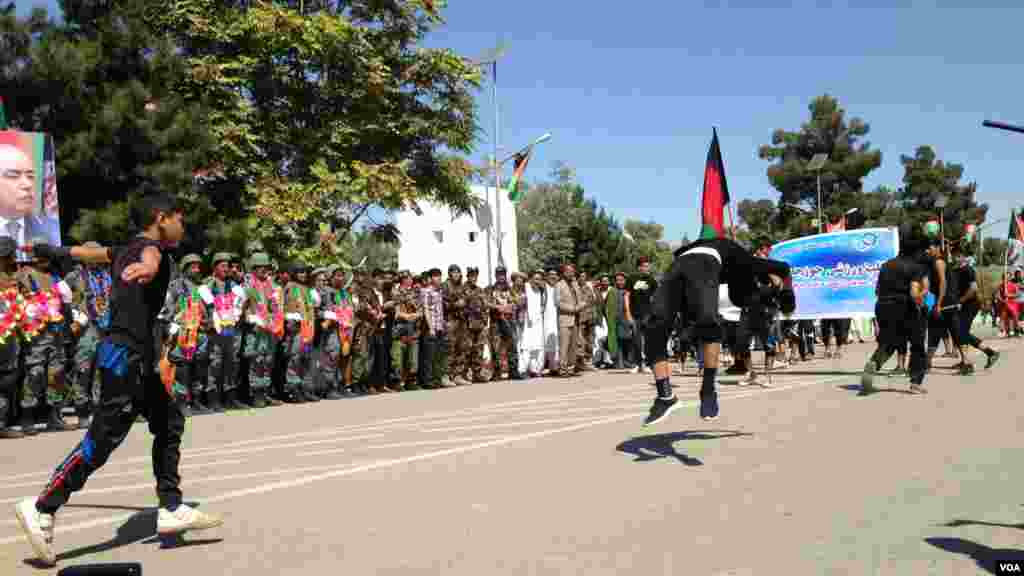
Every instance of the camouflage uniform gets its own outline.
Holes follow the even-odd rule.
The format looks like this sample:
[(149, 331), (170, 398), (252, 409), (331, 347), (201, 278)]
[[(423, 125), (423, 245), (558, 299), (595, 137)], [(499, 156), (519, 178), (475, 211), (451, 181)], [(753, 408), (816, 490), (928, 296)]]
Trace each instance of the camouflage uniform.
[(483, 382), (483, 359), (484, 349), (487, 344), (488, 312), (487, 296), (484, 289), (469, 282), (464, 288), (463, 295), (465, 302), (466, 341), (465, 348), (468, 352), (466, 361), (468, 370), (472, 373), (473, 382)]
[[(23, 434), (19, 426), (13, 426), (14, 420), (13, 407), (10, 402), (14, 397), (19, 381), (18, 363), (20, 352), (20, 333), (16, 327), (0, 344), (0, 437), (14, 438), (21, 437)], [(9, 265), (13, 268), (16, 245), (14, 241), (7, 237), (1, 237), (0, 242), (0, 258), (9, 261)], [(0, 290), (5, 290), (16, 287), (16, 279), (14, 275), (0, 272)], [(7, 312), (6, 305), (0, 300), (0, 315)]]
[[(397, 285), (392, 292), (391, 301), (396, 302), (396, 318), (390, 352), (392, 364), (395, 370), (399, 372), (401, 381), (407, 389), (415, 389), (418, 370), (419, 337), (421, 330), (421, 321), (423, 317), (423, 311), (415, 288), (403, 288)], [(399, 313), (415, 315), (415, 320), (398, 320), (397, 315)]]
[[(253, 273), (246, 277), (246, 289), (249, 296), (246, 303), (246, 313), (244, 317), (243, 355), (248, 360), (249, 382), (255, 407), (264, 407), (267, 401), (267, 396), (272, 383), (275, 352), (283, 333), (275, 334), (274, 319), (278, 312), (283, 312), (284, 296), (283, 290), (270, 277), (264, 282), (259, 281)], [(250, 263), (250, 268), (269, 267), (271, 262), (265, 254), (254, 254)]]
[[(197, 380), (197, 367), (208, 359), (209, 349), (210, 317), (198, 291), (199, 285), (185, 274), (180, 274), (168, 286), (164, 304), (158, 316), (158, 320), (165, 328), (164, 344), (168, 347), (167, 354), (168, 361), (175, 367), (175, 380), (173, 388), (175, 398), (189, 399), (200, 412), (205, 412), (206, 408), (192, 398), (193, 387)], [(187, 336), (181, 333), (186, 327), (188, 309), (190, 305), (201, 305), (196, 312), (202, 315), (199, 322), (194, 349), (184, 349), (181, 340)], [(183, 260), (183, 265), (190, 264), (196, 256), (187, 256)]]
[(341, 398), (340, 392), (342, 388), (341, 358), (342, 344), (338, 326), (338, 319), (337, 315), (340, 308), (350, 304), (347, 291), (337, 289), (332, 286), (327, 286), (320, 292), (321, 302), (319, 315), (322, 319), (322, 327), (320, 359), (319, 368), (322, 384), (326, 389), (326, 396), (331, 399)]
[[(286, 324), (285, 343), (285, 355), (287, 364), (286, 375), (286, 392), (295, 400), (301, 401), (314, 399), (313, 337), (315, 333), (316, 311), (319, 304), (317, 292), (312, 288), (293, 281), (286, 286), (284, 299)], [(307, 332), (304, 336), (302, 328), (307, 323)]]
[(91, 403), (99, 401), (99, 390), (95, 360), (97, 348), (109, 325), (110, 317), (109, 306), (112, 282), (109, 267), (93, 268), (78, 266), (65, 278), (74, 295), (73, 302), (73, 321), (80, 331), (74, 346), (70, 396), (82, 417)]
[[(59, 408), (65, 393), (65, 350), (64, 346), (65, 326), (63, 322), (51, 322), (27, 343), (23, 349), (24, 354), (25, 376), (21, 405), (26, 416), (34, 410), (38, 404), (45, 401), (51, 408), (51, 424), (54, 413), (59, 421)], [(18, 284), (24, 296), (29, 299), (35, 294), (46, 291), (50, 291), (58, 285), (60, 279), (54, 275), (26, 266), (16, 273)], [(63, 306), (62, 311), (69, 312), (68, 306)]]
[(377, 319), (374, 312), (381, 312), (381, 305), (371, 279), (364, 278), (354, 295), (355, 313), (357, 321), (355, 340), (353, 344), (354, 353), (353, 362), (353, 379), (363, 391), (374, 394), (384, 390), (386, 386), (385, 378), (387, 373), (375, 374), (374, 365), (381, 361), (377, 357), (377, 348), (374, 344), (375, 339), (384, 338), (386, 327), (384, 318)]
[[(213, 321), (215, 305), (208, 302), (207, 312), (212, 328), (209, 345), (209, 370), (204, 391), (210, 396), (217, 394), (219, 388), (221, 399), (227, 407), (236, 407), (237, 401), (236, 390), (239, 374), (238, 360), (241, 346), (241, 335), (238, 323), (239, 318), (231, 318), (234, 324), (223, 327), (219, 334)], [(231, 278), (223, 281), (211, 276), (204, 284), (214, 298), (232, 293), (237, 285)]]
[(576, 363), (576, 369), (589, 369), (593, 358), (595, 311), (595, 307), (597, 303), (597, 296), (590, 282), (583, 281), (577, 283), (579, 299), (583, 309), (579, 316), (579, 341)]
[(502, 372), (502, 355), (507, 358), (508, 375), (510, 379), (518, 379), (518, 352), (516, 344), (515, 312), (507, 313), (501, 312), (495, 308), (518, 304), (519, 293), (506, 281), (492, 285), (486, 289), (487, 302), (490, 309), (490, 322), (489, 340), (491, 352), (492, 374), (492, 380), (498, 380)]
[(441, 347), (441, 356), (449, 379), (456, 384), (465, 384), (464, 377), (466, 370), (466, 346), (468, 342), (464, 315), (463, 284), (453, 282), (450, 278), (443, 283), (441, 288), (447, 327), (447, 345)]

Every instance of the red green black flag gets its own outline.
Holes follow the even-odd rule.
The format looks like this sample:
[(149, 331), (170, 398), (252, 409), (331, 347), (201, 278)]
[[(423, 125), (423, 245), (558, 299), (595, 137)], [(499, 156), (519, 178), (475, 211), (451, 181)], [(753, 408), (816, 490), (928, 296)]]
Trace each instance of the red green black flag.
[(717, 135), (717, 130), (713, 129), (713, 137), (707, 157), (704, 180), (702, 203), (702, 226), (699, 239), (718, 238), (726, 236), (724, 220), (725, 207), (730, 201), (726, 179), (725, 171)]
[(513, 175), (509, 187), (509, 199), (513, 202), (517, 202), (522, 199), (522, 194), (520, 190), (522, 178), (532, 153), (532, 145), (524, 151), (514, 156), (514, 162)]

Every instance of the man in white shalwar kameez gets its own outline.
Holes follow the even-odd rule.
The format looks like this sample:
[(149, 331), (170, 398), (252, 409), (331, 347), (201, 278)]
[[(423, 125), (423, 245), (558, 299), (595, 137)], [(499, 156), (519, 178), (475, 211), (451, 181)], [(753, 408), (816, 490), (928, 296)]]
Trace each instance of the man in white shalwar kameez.
[(552, 269), (547, 272), (547, 284), (545, 288), (547, 295), (547, 299), (544, 310), (544, 343), (546, 368), (554, 373), (558, 372), (560, 364), (559, 351), (558, 312), (557, 306), (558, 298), (557, 282), (561, 279), (556, 269)]
[(543, 373), (545, 362), (545, 309), (548, 299), (548, 295), (542, 272), (535, 272), (526, 288), (527, 304), (526, 316), (523, 329), (521, 348), (520, 368), (526, 372), (529, 377), (537, 377)]

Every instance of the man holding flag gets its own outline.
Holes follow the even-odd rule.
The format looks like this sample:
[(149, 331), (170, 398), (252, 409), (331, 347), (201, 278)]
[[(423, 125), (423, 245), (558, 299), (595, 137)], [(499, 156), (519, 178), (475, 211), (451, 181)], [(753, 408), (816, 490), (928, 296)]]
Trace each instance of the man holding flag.
[[(649, 362), (653, 365), (657, 395), (644, 424), (649, 427), (665, 418), (680, 405), (670, 385), (671, 369), (668, 362), (667, 341), (677, 314), (683, 314), (684, 322), (694, 326), (694, 335), (703, 347), (704, 368), (700, 393), (700, 416), (709, 420), (718, 417), (717, 393), (715, 389), (722, 335), (719, 312), (719, 288), (722, 283), (728, 285), (730, 301), (742, 308), (769, 298), (777, 300), (781, 311), (787, 315), (795, 309), (795, 296), (791, 285), (789, 264), (753, 256), (740, 244), (724, 237), (724, 207), (729, 198), (726, 183), (724, 166), (715, 132), (708, 156), (704, 182), (701, 239), (676, 251), (673, 264), (654, 294), (646, 345)], [(758, 288), (758, 281), (766, 288)]]

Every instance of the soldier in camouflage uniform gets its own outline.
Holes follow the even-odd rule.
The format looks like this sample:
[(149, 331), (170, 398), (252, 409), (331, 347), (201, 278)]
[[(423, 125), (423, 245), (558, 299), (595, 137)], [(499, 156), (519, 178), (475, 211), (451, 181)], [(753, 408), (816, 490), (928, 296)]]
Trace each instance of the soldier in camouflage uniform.
[(270, 274), (271, 264), (269, 256), (264, 253), (256, 253), (250, 258), (249, 267), (252, 272), (246, 277), (246, 289), (247, 295), (245, 313), (243, 317), (243, 354), (248, 361), (249, 383), (255, 408), (265, 408), (268, 404), (280, 406), (281, 402), (269, 397), (275, 354), (279, 342), (284, 336), (283, 314), (284, 296), (282, 288), (276, 285)]
[(332, 330), (332, 334), (337, 340), (337, 375), (335, 391), (340, 398), (353, 396), (352, 385), (352, 364), (354, 345), (355, 321), (355, 315), (353, 295), (345, 269), (340, 265), (335, 267), (331, 281), (336, 319), (336, 325)]
[[(71, 395), (79, 421), (79, 428), (88, 428), (93, 402), (99, 401), (99, 387), (96, 381), (96, 352), (100, 341), (104, 337), (110, 321), (109, 305), (111, 294), (112, 281), (109, 265), (80, 264), (67, 276), (66, 281), (73, 293), (71, 334), (75, 339), (71, 384)], [(99, 243), (88, 242), (82, 245), (89, 248), (100, 248)]]
[(453, 384), (460, 385), (468, 384), (464, 377), (466, 369), (465, 361), (466, 353), (465, 346), (467, 342), (464, 315), (464, 309), (465, 303), (462, 297), (463, 284), (461, 271), (458, 265), (452, 263), (448, 270), (448, 278), (443, 284), (441, 289), (447, 326), (446, 338), (442, 342), (439, 348), (441, 366), (445, 366), (447, 376)]
[(522, 379), (518, 369), (518, 354), (515, 335), (516, 331), (515, 322), (516, 307), (519, 296), (507, 279), (507, 269), (503, 266), (498, 266), (495, 270), (495, 283), (486, 289), (486, 295), (490, 318), (489, 340), (491, 352), (491, 360), (492, 366), (491, 381), (499, 380), (502, 373), (502, 356), (507, 358), (509, 380), (517, 380)]
[(578, 278), (578, 296), (583, 309), (579, 316), (579, 342), (576, 363), (576, 371), (589, 371), (593, 370), (592, 362), (593, 358), (595, 317), (595, 310), (598, 300), (597, 295), (586, 273), (581, 271)]
[(320, 346), (318, 367), (321, 386), (321, 396), (327, 399), (340, 399), (346, 397), (342, 394), (340, 361), (341, 351), (341, 342), (338, 323), (342, 312), (342, 308), (347, 302), (346, 294), (340, 289), (340, 281), (337, 286), (334, 280), (335, 265), (322, 270), (324, 278), (318, 291), (320, 296), (320, 306), (318, 314), (320, 321)]
[[(36, 405), (44, 404), (48, 406), (47, 429), (53, 431), (71, 430), (77, 428), (63, 421), (61, 409), (65, 393), (65, 324), (63, 319), (50, 321), (42, 320), (47, 314), (43, 305), (26, 304), (26, 310), (35, 310), (34, 317), (40, 319), (40, 331), (26, 343), (23, 349), (24, 354), (25, 378), (21, 402), (22, 412), (22, 425), (29, 434), (34, 429)], [(26, 299), (35, 299), (36, 295), (46, 294), (57, 304), (56, 309), (63, 316), (70, 312), (71, 294), (70, 288), (50, 269), (50, 260), (36, 257), (31, 264), (23, 267), (15, 274), (20, 290)], [(46, 238), (34, 238), (32, 244), (47, 244)]]
[[(13, 325), (0, 344), (0, 438), (10, 439), (24, 437), (24, 432), (20, 424), (16, 425), (13, 402), (20, 379), (19, 367), (20, 343), (20, 334), (18, 326)], [(0, 237), (0, 291), (17, 290), (17, 284), (15, 276), (17, 265), (15, 260), (17, 247), (16, 242), (8, 237)], [(7, 305), (0, 301), (0, 316), (8, 312)]]
[(352, 301), (354, 313), (354, 322), (351, 365), (352, 369), (352, 391), (357, 394), (372, 394), (369, 382), (371, 368), (370, 357), (370, 342), (373, 336), (374, 320), (375, 316), (369, 277), (364, 269), (355, 270), (355, 279), (351, 287)]
[(418, 390), (417, 384), (419, 340), (423, 315), (417, 292), (414, 287), (412, 277), (408, 271), (402, 271), (399, 275), (399, 284), (393, 288), (391, 299), (395, 304), (395, 321), (390, 350), (392, 365), (399, 375), (400, 381), (399, 386), (407, 390)]
[(164, 304), (157, 318), (162, 329), (163, 343), (167, 351), (167, 359), (175, 367), (173, 390), (175, 398), (188, 399), (190, 413), (195, 414), (206, 414), (210, 412), (196, 396), (196, 385), (199, 379), (197, 368), (207, 359), (209, 348), (209, 318), (206, 305), (198, 291), (201, 284), (201, 258), (195, 254), (188, 254), (181, 261), (182, 272), (169, 283)]
[(290, 403), (314, 402), (319, 400), (314, 391), (314, 376), (313, 353), (319, 297), (317, 292), (310, 284), (312, 279), (307, 266), (299, 264), (293, 268), (292, 281), (285, 288), (285, 308), (286, 330), (285, 338), (286, 374), (286, 392)]
[[(207, 312), (212, 328), (209, 345), (209, 369), (205, 389), (210, 408), (215, 411), (244, 409), (248, 407), (240, 402), (237, 394), (238, 372), (238, 361), (241, 344), (240, 320), (241, 305), (238, 301), (244, 300), (244, 292), (231, 276), (231, 255), (227, 253), (217, 253), (213, 259), (213, 273), (200, 290), (207, 305)], [(219, 309), (219, 302), (226, 302), (224, 309)], [(220, 323), (215, 315), (220, 315)]]
[(483, 358), (484, 350), (487, 344), (489, 311), (487, 296), (483, 288), (479, 287), (477, 283), (479, 272), (477, 268), (469, 267), (467, 271), (467, 280), (463, 290), (463, 297), (465, 301), (466, 341), (467, 358), (466, 363), (468, 369), (471, 373), (473, 382), (485, 382), (483, 374)]

